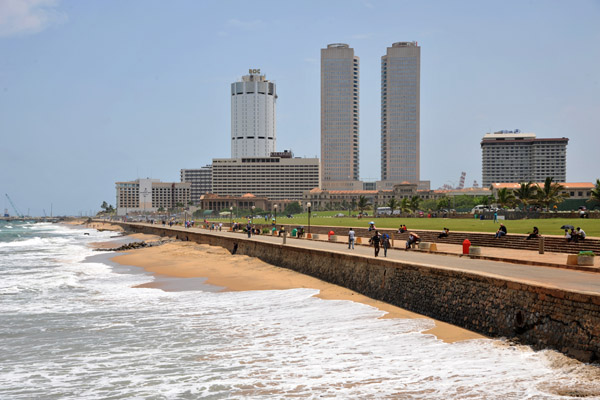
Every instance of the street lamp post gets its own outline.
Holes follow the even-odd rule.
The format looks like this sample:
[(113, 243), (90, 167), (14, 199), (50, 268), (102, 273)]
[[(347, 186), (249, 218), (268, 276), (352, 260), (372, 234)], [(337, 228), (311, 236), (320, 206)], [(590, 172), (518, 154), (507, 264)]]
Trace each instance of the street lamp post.
[(275, 226), (277, 223), (277, 210), (278, 206), (276, 203), (274, 206), (274, 214)]
[(232, 218), (233, 206), (230, 206), (229, 211), (230, 209), (230, 229), (232, 226)]
[(309, 235), (311, 233), (310, 229), (310, 225), (311, 209), (311, 202), (309, 202), (307, 203), (308, 215), (308, 231)]
[(255, 208), (255, 205), (252, 205), (251, 210), (252, 208), (252, 212), (251, 221), (253, 221), (255, 210), (256, 206)]

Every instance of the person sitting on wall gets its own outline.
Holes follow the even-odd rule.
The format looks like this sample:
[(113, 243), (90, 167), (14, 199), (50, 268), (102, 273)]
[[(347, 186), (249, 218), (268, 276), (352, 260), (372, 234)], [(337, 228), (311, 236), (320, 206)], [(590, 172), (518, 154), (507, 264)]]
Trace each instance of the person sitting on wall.
[(507, 230), (504, 224), (501, 223), (499, 228), (495, 235), (496, 240), (497, 239), (501, 237), (506, 235), (507, 234)]
[(578, 241), (583, 241), (586, 237), (586, 233), (579, 227), (577, 227), (576, 230), (577, 237)]
[(533, 228), (533, 232), (529, 234), (527, 238), (525, 239), (529, 240), (534, 238), (538, 238), (542, 236), (539, 233), (539, 232), (538, 228), (534, 226)]
[(571, 240), (571, 242), (578, 243), (579, 241), (579, 237), (577, 233), (573, 227), (570, 232)]
[(409, 250), (412, 245), (417, 243), (421, 241), (420, 237), (416, 234), (412, 232), (410, 232), (407, 240), (405, 250)]
[(403, 233), (407, 231), (406, 225), (401, 225), (398, 230), (398, 233)]
[(445, 227), (442, 232), (438, 235), (438, 239), (448, 237), (449, 229)]
[(369, 225), (368, 231), (371, 232), (371, 231), (375, 231), (376, 229), (375, 225), (372, 221)]
[(568, 243), (572, 241), (572, 237), (568, 229), (565, 229), (565, 238)]

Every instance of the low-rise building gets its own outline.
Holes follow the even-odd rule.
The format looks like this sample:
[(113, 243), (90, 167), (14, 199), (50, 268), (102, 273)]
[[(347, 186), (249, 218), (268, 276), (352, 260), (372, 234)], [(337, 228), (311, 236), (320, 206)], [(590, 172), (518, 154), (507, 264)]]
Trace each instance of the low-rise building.
[(165, 210), (176, 207), (179, 204), (187, 206), (190, 201), (191, 183), (167, 182), (161, 182), (157, 179), (148, 179), (139, 179), (132, 181), (116, 182), (116, 193), (117, 215), (123, 216), (129, 214), (152, 213), (157, 211), (161, 208)]
[(418, 184), (403, 182), (403, 183), (394, 185), (392, 190), (354, 190), (350, 191), (330, 190), (325, 190), (318, 188), (314, 188), (309, 191), (304, 192), (302, 206), (306, 209), (306, 203), (311, 201), (311, 206), (313, 210), (322, 210), (328, 208), (340, 208), (342, 203), (351, 204), (357, 204), (361, 196), (365, 197), (370, 205), (374, 207), (383, 206), (388, 203), (390, 199), (395, 198), (398, 202), (405, 198), (410, 198), (417, 196), (422, 200), (427, 200), (436, 199), (440, 196), (433, 191), (429, 190), (418, 190)]
[(272, 201), (265, 197), (257, 197), (250, 193), (248, 193), (241, 196), (223, 196), (215, 194), (206, 194), (202, 196), (198, 205), (200, 209), (207, 211), (211, 211), (211, 214), (217, 214), (225, 211), (238, 210), (250, 211), (255, 209), (274, 213), (276, 209), (283, 212), (288, 204), (294, 201), (292, 200), (286, 200)]

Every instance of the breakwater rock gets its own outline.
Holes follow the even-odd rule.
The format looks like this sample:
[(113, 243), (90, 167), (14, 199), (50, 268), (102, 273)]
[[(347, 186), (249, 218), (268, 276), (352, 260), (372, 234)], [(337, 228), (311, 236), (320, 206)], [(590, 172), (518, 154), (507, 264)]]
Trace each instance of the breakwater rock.
[(176, 239), (168, 238), (162, 238), (159, 240), (147, 242), (145, 241), (128, 243), (118, 247), (112, 248), (108, 248), (102, 249), (104, 248), (95, 249), (95, 251), (125, 251), (148, 247), (152, 247), (159, 246), (163, 244), (176, 241)]

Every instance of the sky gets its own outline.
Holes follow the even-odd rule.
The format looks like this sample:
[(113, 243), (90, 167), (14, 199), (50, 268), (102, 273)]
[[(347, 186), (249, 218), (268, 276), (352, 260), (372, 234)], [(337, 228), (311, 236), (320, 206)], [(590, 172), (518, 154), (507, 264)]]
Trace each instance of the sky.
[(588, 183), (600, 177), (600, 0), (552, 1), (392, 1), (360, 0), (330, 1), (156, 1), (0, 0), (0, 205), (14, 213), (4, 194), (8, 193), (22, 213), (65, 215), (89, 215), (99, 211), (102, 202), (115, 203), (115, 182), (147, 177), (179, 182), (180, 169), (202, 167), (215, 158), (230, 158), (230, 84), (255, 67), (277, 84), (277, 150), (291, 149), (297, 157), (320, 156), (320, 49), (331, 43), (348, 43), (360, 60), (360, 179), (375, 181), (380, 178), (380, 58), (395, 41), (417, 41), (421, 48), (421, 179), (430, 180), (432, 189), (446, 184), (457, 185), (462, 171), (466, 172), (466, 187), (481, 181), (481, 139), (485, 133), (507, 129), (534, 133), (541, 138), (567, 137), (567, 181)]

